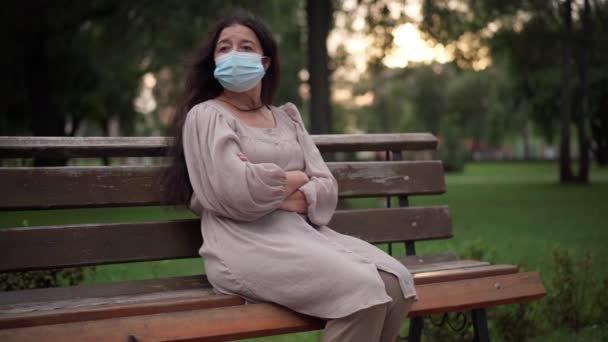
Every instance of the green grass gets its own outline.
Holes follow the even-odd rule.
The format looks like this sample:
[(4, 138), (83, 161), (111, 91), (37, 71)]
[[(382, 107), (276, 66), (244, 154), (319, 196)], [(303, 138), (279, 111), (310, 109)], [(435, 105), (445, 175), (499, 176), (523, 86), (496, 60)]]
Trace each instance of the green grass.
[(413, 205), (447, 204), (451, 209), (454, 227), (454, 239), (419, 244), (419, 253), (434, 252), (444, 250), (465, 251), (468, 246), (481, 244), (484, 249), (495, 254), (495, 261), (519, 264), (530, 270), (539, 270), (545, 279), (551, 275), (551, 251), (556, 247), (570, 250), (575, 255), (591, 252), (597, 272), (605, 274), (607, 270), (601, 265), (608, 256), (608, 249), (604, 248), (608, 235), (608, 169), (592, 169), (592, 185), (558, 185), (557, 167), (553, 164), (544, 163), (534, 164), (509, 163), (469, 164), (463, 174), (447, 175), (447, 193), (441, 196), (417, 197), (412, 200)]
[[(606, 277), (608, 272), (602, 264), (608, 257), (608, 249), (604, 246), (608, 238), (608, 169), (593, 168), (591, 185), (558, 185), (557, 166), (553, 163), (470, 163), (462, 174), (451, 174), (447, 176), (447, 193), (439, 196), (414, 197), (409, 201), (413, 206), (443, 204), (449, 205), (452, 214), (455, 238), (448, 240), (430, 241), (417, 244), (417, 254), (451, 251), (461, 255), (469, 253), (472, 248), (482, 249), (492, 262), (520, 264), (524, 270), (539, 270), (546, 285), (552, 275), (552, 250), (557, 247), (568, 250), (577, 257), (587, 252), (593, 257), (594, 269), (599, 277)], [(164, 208), (121, 208), (116, 209), (59, 210), (3, 213), (0, 217), (0, 227), (31, 226), (69, 223), (147, 221), (174, 218), (193, 217), (189, 212), (169, 210)], [(204, 273), (203, 260), (194, 259), (105, 266), (98, 267), (95, 274), (87, 278), (87, 283)], [(318, 331), (286, 335), (247, 341), (317, 341), (320, 335)], [(580, 338), (572, 333), (559, 331), (540, 339), (548, 341), (555, 339), (566, 340)], [(353, 200), (353, 207), (375, 206), (375, 199)], [(393, 248), (396, 255), (404, 255), (403, 244), (394, 244)], [(599, 333), (606, 335), (606, 328), (602, 328)]]

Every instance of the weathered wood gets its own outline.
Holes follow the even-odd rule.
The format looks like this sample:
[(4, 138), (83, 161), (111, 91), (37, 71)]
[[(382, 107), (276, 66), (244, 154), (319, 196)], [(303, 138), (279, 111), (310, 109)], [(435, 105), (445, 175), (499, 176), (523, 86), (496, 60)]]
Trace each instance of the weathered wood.
[(0, 187), (12, 196), (0, 196), (0, 208), (7, 210), (53, 208), (104, 207), (145, 205), (152, 205), (160, 203), (160, 187), (159, 178), (163, 169), (159, 167), (125, 166), (118, 167), (48, 167), (32, 168), (28, 167), (0, 168)]
[[(193, 310), (88, 321), (0, 330), (0, 339), (4, 341), (40, 341), (125, 340), (130, 336), (147, 341), (200, 339), (207, 338), (219, 340), (265, 336), (292, 332), (322, 329), (325, 323), (323, 320), (293, 312), (277, 305), (264, 303), (264, 304), (241, 305), (199, 310)], [(463, 311), (502, 304), (522, 302), (542, 298), (546, 293), (538, 272), (528, 272), (472, 279), (441, 282), (416, 286), (419, 299), (409, 313), (409, 317), (424, 316), (441, 312)]]
[[(209, 288), (210, 284), (205, 275), (186, 276), (157, 279), (136, 280), (107, 283), (81, 285), (69, 287), (33, 289), (18, 291), (0, 292), (0, 312), (8, 311), (10, 307), (18, 307), (24, 303), (40, 303), (62, 301), (79, 298), (83, 299), (90, 298), (105, 298), (131, 296), (163, 292)], [(440, 253), (426, 255), (405, 257), (397, 259), (413, 271), (416, 267), (423, 271), (422, 266), (457, 261), (458, 257), (452, 253)], [(432, 280), (432, 275), (426, 277)]]
[[(202, 243), (199, 219), (180, 220), (134, 223), (92, 224), (5, 229), (0, 231), (0, 271), (39, 269), (62, 267), (95, 265), (112, 263), (200, 257), (198, 251)], [(451, 215), (446, 205), (436, 207), (420, 207), (337, 211), (328, 226), (340, 233), (354, 236), (372, 243), (411, 240), (424, 240), (452, 237)]]
[(0, 330), (0, 339), (4, 342), (19, 341), (128, 341), (128, 336), (133, 336), (139, 341), (171, 341), (191, 339), (200, 339), (222, 341), (250, 337), (273, 335), (291, 332), (320, 329), (324, 326), (324, 321), (311, 317), (295, 313), (285, 308), (272, 304), (254, 304), (210, 309), (194, 310), (88, 321), (23, 328)]
[(547, 293), (538, 272), (527, 272), (503, 275), (435, 283), (416, 286), (420, 301), (415, 304), (409, 317), (424, 316), (439, 313), (465, 311), (480, 308), (484, 308), (504, 304), (509, 304), (528, 301), (541, 298)]
[(17, 270), (42, 269), (60, 267), (81, 266), (133, 261), (144, 261), (196, 257), (197, 251), (201, 244), (201, 235), (196, 220), (177, 220), (171, 221), (140, 223), (94, 224), (7, 229), (0, 230), (0, 271)]
[(350, 235), (369, 242), (375, 243), (397, 241), (443, 239), (452, 237), (452, 225), (450, 212), (448, 206), (438, 206), (434, 207), (421, 207), (374, 209), (346, 210), (336, 212), (328, 226), (340, 233)]
[(409, 256), (397, 257), (398, 260), (408, 267), (415, 264), (420, 264), (427, 263), (427, 264), (459, 260), (459, 257), (455, 253), (449, 252), (445, 252), (441, 253), (437, 253), (421, 255), (415, 255)]
[(144, 295), (158, 293), (169, 293), (173, 291), (200, 289), (205, 291), (212, 288), (205, 275), (199, 274), (200, 275), (184, 276), (166, 278), (124, 281), (105, 283), (79, 285), (68, 287), (45, 288), (0, 292), (0, 312), (5, 313), (12, 310), (12, 308), (18, 308), (29, 303), (45, 303), (72, 300), (77, 301), (81, 299), (94, 298), (101, 300), (105, 298), (123, 297)]
[[(40, 289), (21, 291), (13, 296), (9, 293), (0, 294), (0, 309), (0, 329), (52, 324), (148, 314), (239, 305), (245, 303), (240, 297), (214, 294), (204, 276), (186, 277), (150, 280), (142, 280), (125, 282), (129, 285), (112, 283), (80, 286), (69, 288)], [(495, 265), (489, 266), (466, 267), (459, 269), (448, 269), (441, 271), (420, 273), (415, 269), (411, 269), (416, 285), (457, 280), (477, 278), (517, 272), (517, 267), (510, 265)], [(167, 290), (166, 287), (175, 287), (176, 280), (183, 288)], [(21, 301), (17, 301), (15, 297), (20, 297)], [(157, 288), (154, 292), (153, 283)]]
[(313, 140), (321, 152), (345, 152), (368, 151), (382, 151), (389, 150), (393, 151), (406, 150), (412, 151), (425, 150), (433, 150), (437, 148), (438, 141), (436, 137), (428, 133), (382, 133), (380, 134), (346, 134), (324, 135), (313, 135)]
[(490, 265), (486, 262), (473, 260), (456, 260), (452, 261), (424, 264), (417, 264), (409, 265), (408, 267), (411, 273), (435, 272), (436, 271), (471, 268)]
[[(41, 157), (59, 158), (90, 157), (121, 157), (132, 156), (136, 157), (149, 156), (156, 157), (166, 155), (166, 150), (173, 142), (173, 138), (161, 137), (6, 137), (0, 137), (0, 158), (18, 158)], [(389, 150), (432, 150), (437, 148), (437, 138), (430, 133), (390, 133), (386, 134), (348, 134), (326, 135), (312, 135), (313, 140), (322, 152), (378, 151)]]
[(445, 192), (445, 185), (442, 161), (411, 161), (407, 162), (389, 161), (387, 162), (357, 162), (328, 163), (329, 168), (338, 182), (339, 193), (340, 197), (362, 197), (396, 195), (417, 195), (440, 194)]
[(65, 323), (117, 317), (123, 317), (201, 309), (208, 309), (229, 306), (242, 305), (246, 302), (238, 296), (214, 294), (210, 287), (205, 288), (195, 288), (188, 290), (178, 290), (135, 295), (99, 298), (94, 296), (89, 298), (75, 298), (49, 302), (37, 303), (25, 303), (20, 305), (0, 306), (0, 329)]
[(28, 158), (37, 157), (60, 158), (93, 157), (123, 157), (162, 156), (166, 155), (166, 149), (169, 144), (172, 144), (172, 139), (165, 137), (58, 137), (6, 136), (0, 138), (0, 158)]
[[(11, 210), (50, 208), (103, 207), (153, 205), (161, 203), (160, 186), (164, 167), (120, 166), (116, 167), (46, 167), (34, 168), (28, 167), (0, 168), (0, 187), (4, 192), (12, 196), (0, 196), (0, 209)], [(442, 166), (440, 161), (414, 161), (410, 162), (350, 162), (327, 163), (338, 182), (340, 197), (358, 197), (396, 195), (437, 194), (445, 191)]]
[(492, 276), (515, 273), (518, 272), (518, 267), (514, 265), (487, 265), (483, 266), (479, 266), (442, 270), (415, 273), (414, 279), (416, 284), (426, 284), (439, 282), (469, 279)]

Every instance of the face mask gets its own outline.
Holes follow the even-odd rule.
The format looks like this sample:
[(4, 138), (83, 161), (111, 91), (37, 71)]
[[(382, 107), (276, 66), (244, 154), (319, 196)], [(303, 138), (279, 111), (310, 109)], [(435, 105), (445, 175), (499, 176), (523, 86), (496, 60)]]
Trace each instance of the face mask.
[(262, 56), (256, 53), (251, 53), (234, 51), (215, 58), (216, 67), (214, 72), (214, 76), (225, 89), (236, 92), (243, 92), (252, 88), (263, 78), (265, 71), (261, 62)]

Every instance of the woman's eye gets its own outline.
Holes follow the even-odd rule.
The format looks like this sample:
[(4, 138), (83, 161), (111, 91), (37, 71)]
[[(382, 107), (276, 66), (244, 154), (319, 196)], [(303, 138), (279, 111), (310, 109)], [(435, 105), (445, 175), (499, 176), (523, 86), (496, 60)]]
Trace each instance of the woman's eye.
[(243, 46), (242, 49), (246, 51), (250, 51), (253, 50), (251, 46)]

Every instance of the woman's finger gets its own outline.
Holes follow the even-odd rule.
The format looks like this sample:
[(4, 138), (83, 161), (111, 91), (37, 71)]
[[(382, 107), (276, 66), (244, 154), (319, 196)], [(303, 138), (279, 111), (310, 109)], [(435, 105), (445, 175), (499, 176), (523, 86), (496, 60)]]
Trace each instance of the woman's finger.
[(237, 156), (243, 161), (248, 161), (248, 159), (243, 153), (239, 152), (238, 151)]

